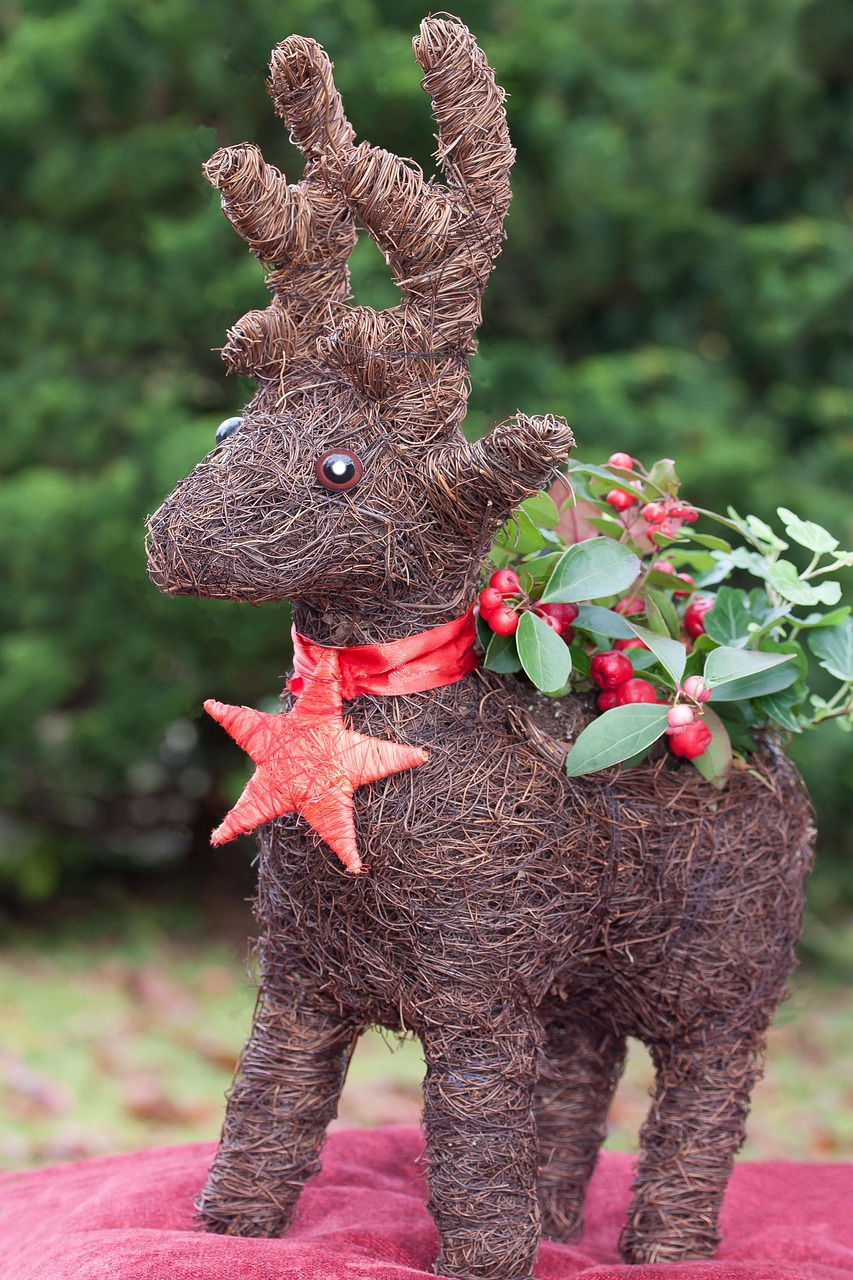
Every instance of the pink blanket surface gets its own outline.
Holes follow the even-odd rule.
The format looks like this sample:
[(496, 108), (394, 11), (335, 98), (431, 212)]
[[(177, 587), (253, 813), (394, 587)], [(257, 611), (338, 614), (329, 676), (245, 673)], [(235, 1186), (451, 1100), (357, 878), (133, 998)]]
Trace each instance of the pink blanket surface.
[[(422, 1136), (414, 1129), (392, 1128), (338, 1131), (328, 1139), (321, 1174), (305, 1187), (295, 1224), (284, 1238), (254, 1240), (204, 1234), (192, 1209), (214, 1150), (211, 1143), (155, 1149), (0, 1177), (0, 1280), (358, 1280), (418, 1280), (429, 1275), (437, 1250), (437, 1234), (425, 1206)], [(582, 1277), (589, 1280), (765, 1280), (849, 1280), (853, 1275), (853, 1164), (742, 1163), (736, 1166), (723, 1211), (723, 1242), (714, 1261), (629, 1267), (619, 1262), (616, 1243), (628, 1201), (633, 1162), (630, 1157), (605, 1152), (595, 1174), (587, 1202), (587, 1228), (581, 1241), (570, 1245), (542, 1244), (535, 1273), (542, 1280)]]

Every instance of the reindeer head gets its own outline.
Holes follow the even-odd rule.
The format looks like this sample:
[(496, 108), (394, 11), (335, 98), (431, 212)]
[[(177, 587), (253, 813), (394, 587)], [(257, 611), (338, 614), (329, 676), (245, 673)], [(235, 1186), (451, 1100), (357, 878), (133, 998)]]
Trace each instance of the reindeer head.
[[(468, 358), (481, 317), (481, 297), (503, 238), (502, 224), (510, 200), (509, 171), (513, 159), (500, 90), (480, 48), (459, 21), (429, 17), (413, 43), (439, 127), (438, 154), (447, 183), (427, 182), (415, 166), (366, 143), (356, 146), (325, 53), (315, 42), (293, 35), (272, 54), (270, 88), (276, 108), (307, 160), (302, 180), (292, 185), (249, 144), (221, 150), (204, 167), (233, 226), (267, 267), (271, 306), (245, 315), (230, 332), (222, 354), (230, 370), (255, 376), (259, 389), (236, 426), (180, 485), (149, 521), (149, 573), (163, 591), (256, 602), (287, 598), (301, 605), (309, 634), (331, 618), (340, 644), (342, 618), (356, 619), (365, 611), (401, 632), (456, 616), (470, 603), (473, 577), (494, 532), (520, 500), (539, 489), (573, 443), (567, 425), (554, 418), (518, 418), (470, 444), (460, 432), (468, 391)], [(349, 305), (348, 257), (356, 240), (355, 217), (375, 239), (392, 269), (404, 300), (387, 311)]]

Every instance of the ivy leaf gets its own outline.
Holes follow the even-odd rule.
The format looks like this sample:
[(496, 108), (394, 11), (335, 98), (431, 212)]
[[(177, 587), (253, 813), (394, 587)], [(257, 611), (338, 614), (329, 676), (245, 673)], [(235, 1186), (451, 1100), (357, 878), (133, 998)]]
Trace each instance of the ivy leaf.
[(569, 777), (581, 776), (630, 759), (650, 746), (665, 732), (667, 707), (649, 704), (634, 704), (615, 708), (598, 717), (582, 731), (569, 753), (566, 762), (566, 771)]
[(767, 563), (764, 576), (783, 598), (795, 604), (810, 605), (821, 603), (829, 605), (835, 605), (841, 597), (841, 587), (837, 581), (824, 581), (816, 586), (802, 580), (795, 565), (791, 561), (781, 560), (774, 563)]
[(568, 681), (572, 668), (572, 661), (569, 647), (543, 619), (528, 610), (521, 615), (515, 636), (518, 655), (524, 671), (537, 688), (547, 693), (562, 689)]
[(808, 636), (807, 641), (810, 649), (818, 659), (820, 666), (844, 682), (853, 681), (853, 619), (848, 617), (841, 625), (826, 629), (818, 630)]
[(680, 684), (684, 673), (687, 655), (685, 646), (680, 642), (658, 634), (638, 624), (629, 623), (632, 633), (642, 639), (649, 649), (654, 653), (660, 664), (670, 676), (676, 686)]
[(631, 584), (640, 572), (641, 566), (638, 557), (623, 545), (605, 537), (598, 537), (570, 546), (556, 565), (542, 598), (543, 602), (577, 602), (616, 594)]
[(839, 545), (839, 541), (820, 525), (811, 521), (805, 521), (785, 507), (778, 507), (777, 512), (785, 527), (786, 532), (791, 539), (799, 545), (820, 554), (833, 552)]
[(778, 691), (794, 683), (798, 675), (796, 664), (791, 660), (793, 655), (743, 650), (723, 646), (713, 650), (708, 656), (703, 675), (706, 683), (712, 690), (711, 701), (738, 701)]
[(788, 544), (781, 540), (772, 528), (762, 520), (753, 515), (748, 515), (745, 519), (746, 526), (756, 540), (764, 545), (768, 552), (779, 552), (788, 549)]
[(628, 639), (633, 638), (634, 632), (623, 616), (600, 606), (581, 604), (579, 608), (577, 617), (574, 624), (575, 628), (608, 638), (617, 639)]
[(745, 591), (728, 587), (721, 587), (716, 595), (714, 607), (705, 614), (703, 620), (706, 633), (721, 645), (741, 648), (746, 646), (750, 638), (749, 623), (758, 621), (750, 608), (750, 600)]
[(488, 669), (501, 674), (508, 674), (518, 672), (522, 665), (518, 655), (514, 635), (504, 636), (492, 633), (492, 637), (487, 646), (483, 665)]
[(704, 721), (712, 735), (710, 744), (700, 756), (693, 759), (692, 763), (702, 776), (718, 788), (724, 786), (730, 770), (732, 761), (732, 743), (728, 732), (718, 715), (709, 707), (705, 707), (703, 715)]
[(797, 625), (801, 628), (814, 628), (833, 627), (845, 621), (851, 614), (851, 606), (842, 606), (827, 613), (817, 613), (809, 614), (805, 619), (797, 620)]
[(545, 492), (541, 492), (525, 500), (520, 505), (520, 510), (525, 513), (534, 525), (541, 528), (552, 529), (556, 527), (559, 519), (559, 513), (553, 501)]

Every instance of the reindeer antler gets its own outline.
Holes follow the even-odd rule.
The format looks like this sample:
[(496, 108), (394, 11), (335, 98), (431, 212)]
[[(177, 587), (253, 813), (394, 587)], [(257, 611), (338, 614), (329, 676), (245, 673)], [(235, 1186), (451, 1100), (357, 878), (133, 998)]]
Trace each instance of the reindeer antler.
[(221, 191), (223, 211), (254, 254), (272, 268), (266, 279), (274, 300), (267, 309), (249, 312), (230, 331), (222, 354), (231, 371), (254, 375), (262, 383), (279, 381), (284, 362), (307, 351), (314, 353), (314, 338), (339, 320), (350, 289), (347, 261), (356, 239), (354, 215), (338, 194), (331, 191), (318, 169), (321, 157), (352, 152), (353, 134), (332, 79), (332, 64), (316, 41), (292, 35), (273, 51), (269, 86), (276, 108), (308, 162), (301, 182), (289, 185), (280, 170), (266, 164), (258, 148), (248, 143), (217, 151), (203, 169), (210, 183)]
[(467, 356), (474, 348), (473, 335), (480, 323), (482, 296), (503, 238), (502, 224), (510, 201), (509, 171), (514, 159), (503, 108), (504, 95), (474, 37), (458, 19), (428, 17), (413, 42), (416, 58), (425, 72), (423, 86), (430, 95), (439, 129), (437, 156), (447, 179), (446, 185), (425, 181), (420, 170), (394, 155), (366, 143), (350, 151), (325, 157), (323, 167), (385, 254), (405, 299), (400, 306), (378, 314), (367, 308), (352, 308), (333, 337), (320, 341), (328, 359), (361, 384), (363, 390), (380, 401), (380, 415), (392, 419), (398, 434), (425, 442), (450, 435), (464, 415), (467, 398)]

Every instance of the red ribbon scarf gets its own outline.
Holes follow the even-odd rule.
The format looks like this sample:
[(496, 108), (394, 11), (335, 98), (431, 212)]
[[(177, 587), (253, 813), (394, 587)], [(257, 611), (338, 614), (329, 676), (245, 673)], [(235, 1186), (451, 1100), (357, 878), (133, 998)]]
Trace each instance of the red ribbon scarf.
[(426, 762), (426, 751), (356, 733), (343, 719), (342, 703), (363, 694), (401, 696), (454, 683), (476, 668), (474, 606), (460, 618), (408, 638), (384, 644), (335, 649), (313, 643), (294, 630), (294, 675), (287, 683), (296, 700), (290, 713), (270, 714), (208, 700), (204, 707), (250, 755), (257, 767), (239, 800), (211, 837), (216, 846), (279, 816), (294, 812), (302, 816), (340, 858), (349, 872), (366, 870), (358, 854), (353, 817), (352, 793), (359, 786)]
[[(462, 617), (403, 639), (383, 644), (354, 646), (336, 650), (340, 671), (340, 687), (343, 700), (348, 701), (360, 695), (398, 696), (424, 691), (454, 683), (476, 668), (478, 662), (474, 649), (476, 634), (473, 605)], [(312, 676), (321, 657), (328, 651), (326, 647), (305, 638), (294, 627), (292, 631), (294, 654), (294, 675), (288, 682), (288, 689), (298, 696), (303, 688), (305, 678)]]

